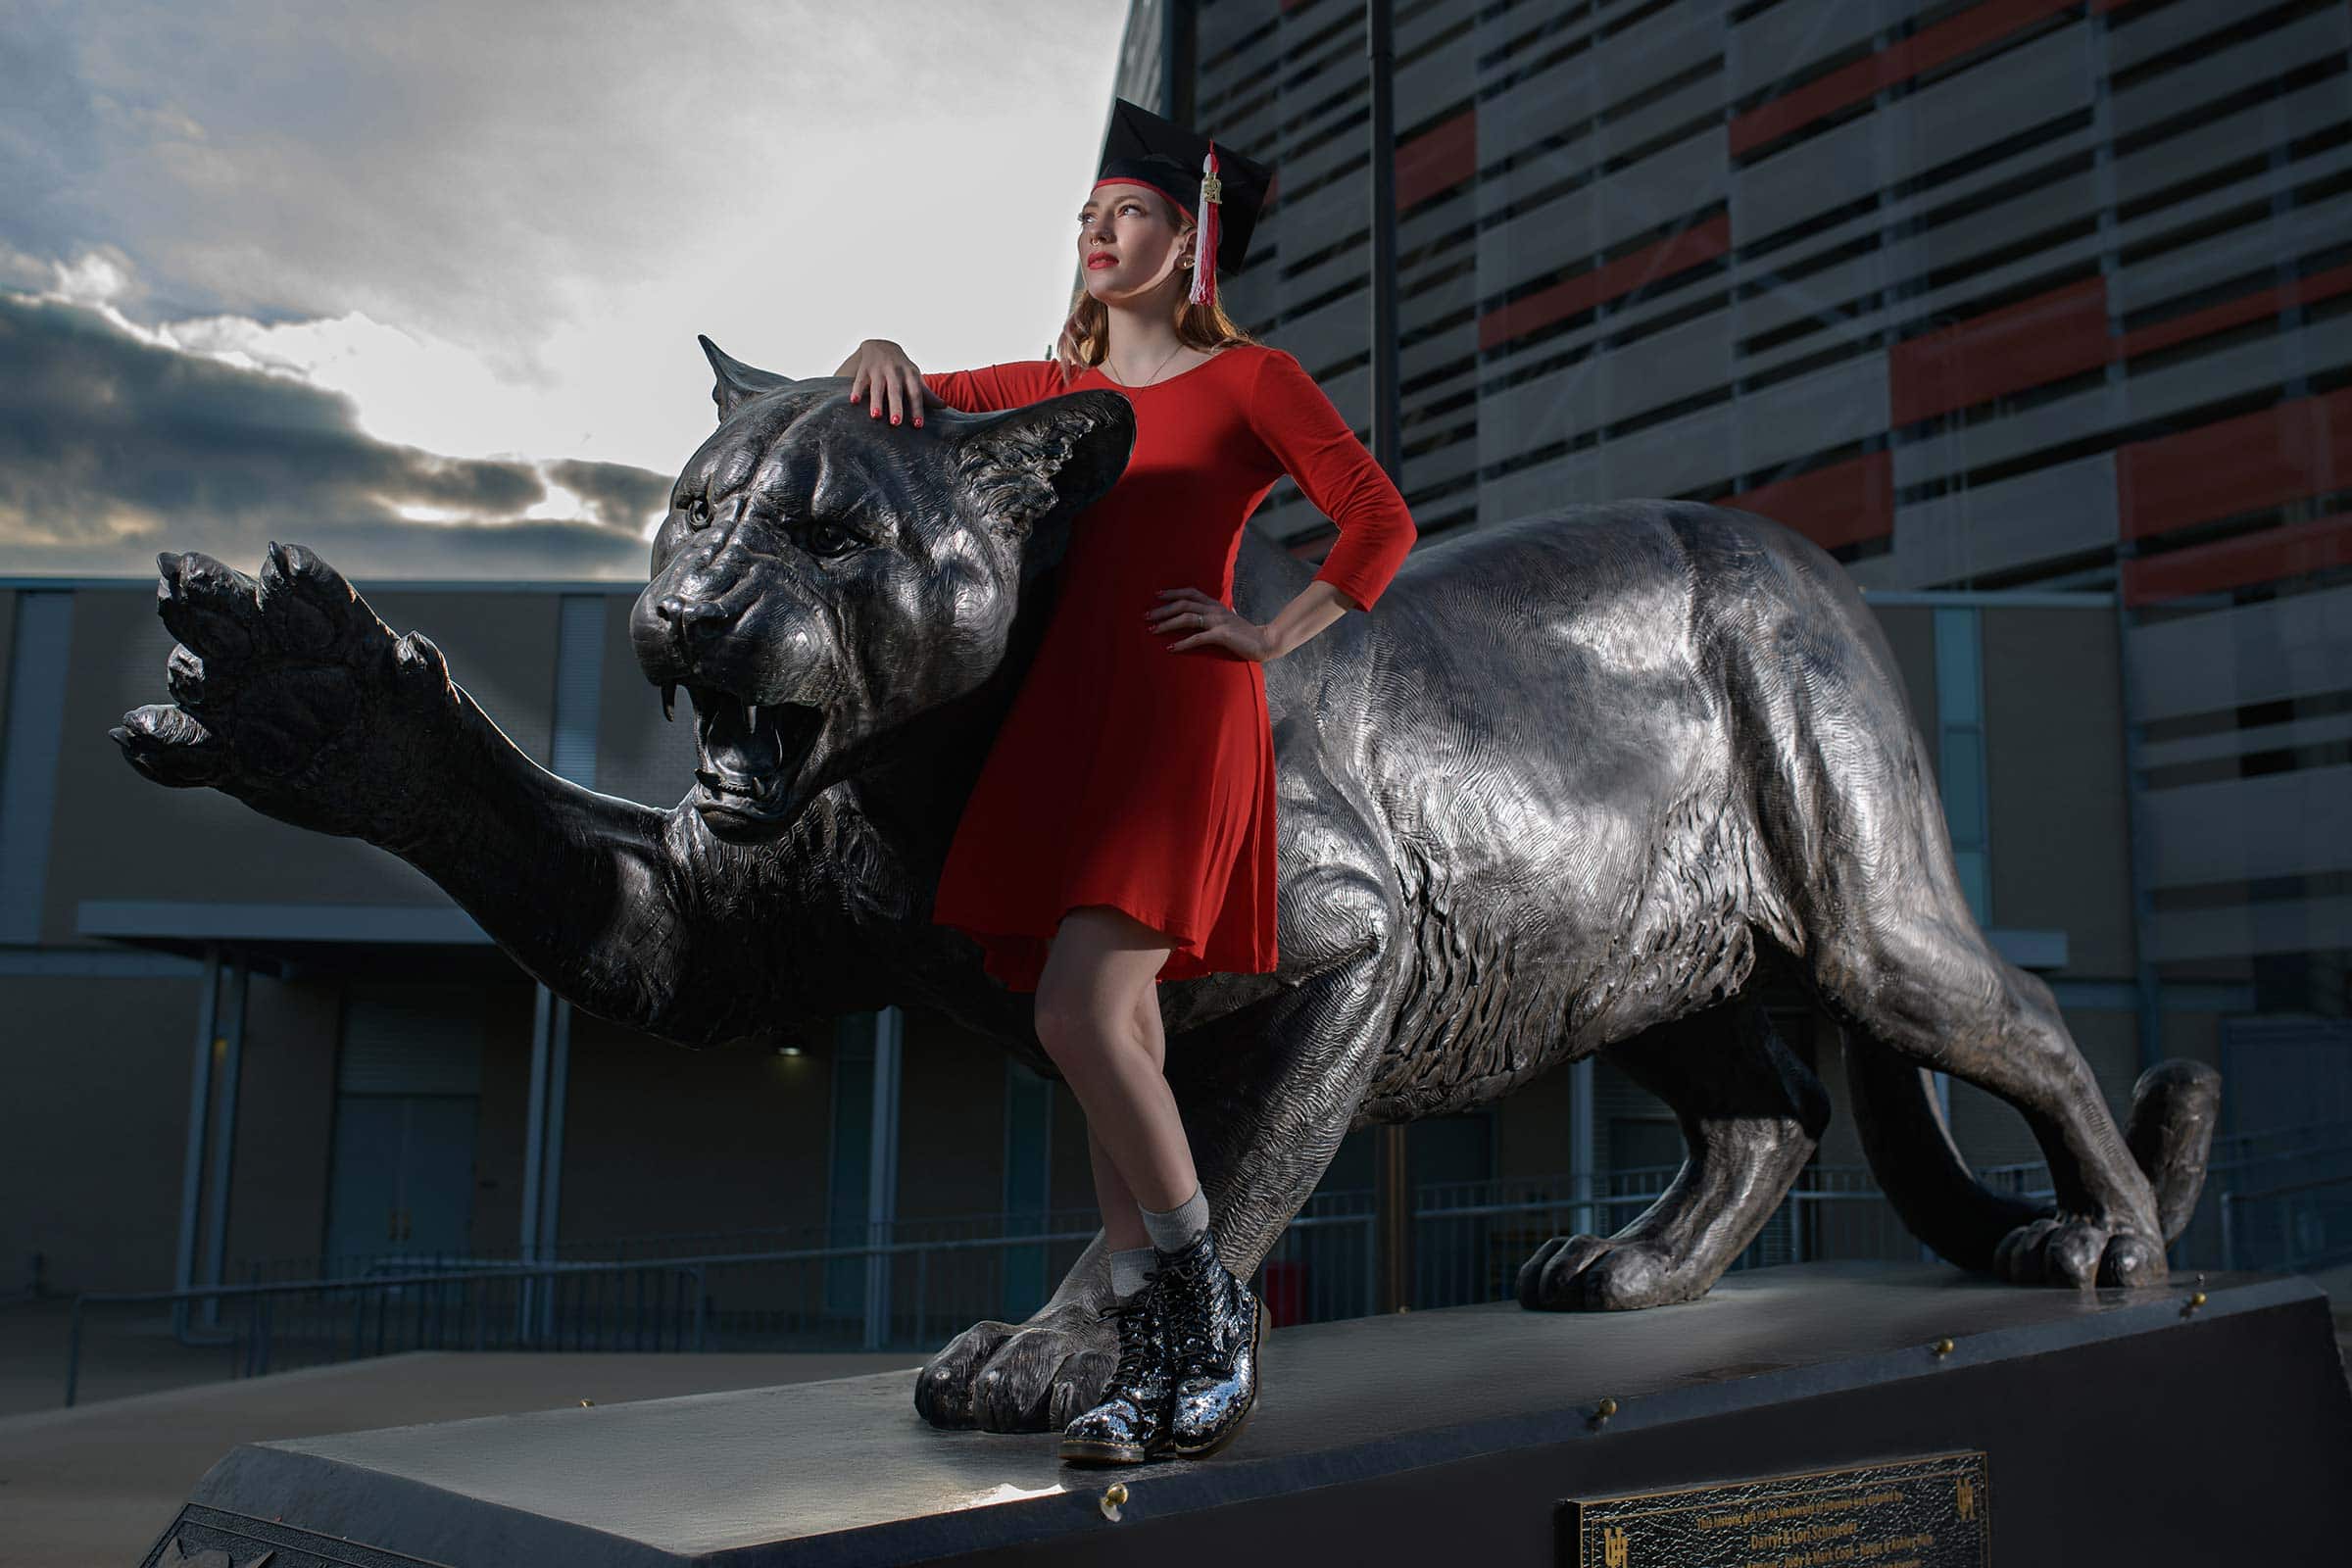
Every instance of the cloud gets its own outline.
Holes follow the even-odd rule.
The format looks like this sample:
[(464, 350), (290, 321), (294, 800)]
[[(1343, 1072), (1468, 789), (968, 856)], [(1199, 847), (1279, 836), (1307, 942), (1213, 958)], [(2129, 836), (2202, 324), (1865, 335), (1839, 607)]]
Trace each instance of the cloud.
[(0, 293), (0, 558), (20, 573), (114, 574), (142, 569), (152, 551), (197, 549), (251, 570), (269, 539), (307, 543), (352, 577), (532, 576), (557, 579), (642, 577), (647, 565), (646, 529), (667, 496), (668, 477), (620, 464), (451, 458), (375, 439), (359, 428), (352, 400), (292, 377), (181, 351), (92, 305)]

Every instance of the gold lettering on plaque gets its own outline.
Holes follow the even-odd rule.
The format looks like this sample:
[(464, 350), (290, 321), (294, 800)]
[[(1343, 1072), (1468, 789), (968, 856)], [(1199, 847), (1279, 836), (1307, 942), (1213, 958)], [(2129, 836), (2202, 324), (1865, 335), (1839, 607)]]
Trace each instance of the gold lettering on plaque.
[(1628, 1568), (1630, 1560), (1630, 1547), (1628, 1531), (1622, 1527), (1605, 1529), (1603, 1535), (1604, 1562), (1606, 1568)]
[(1975, 1514), (1975, 1496), (1971, 1480), (1964, 1474), (1958, 1479), (1956, 1489), (1956, 1504), (1959, 1517), (1964, 1521), (1973, 1521)]

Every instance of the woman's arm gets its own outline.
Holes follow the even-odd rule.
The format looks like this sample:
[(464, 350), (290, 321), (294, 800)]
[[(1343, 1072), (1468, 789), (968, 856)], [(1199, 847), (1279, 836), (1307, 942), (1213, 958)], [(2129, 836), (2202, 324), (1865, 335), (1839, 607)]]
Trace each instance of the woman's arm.
[(1402, 496), (1325, 395), (1291, 354), (1278, 350), (1261, 357), (1249, 405), (1252, 430), (1308, 500), (1338, 526), (1340, 533), (1310, 585), (1267, 626), (1277, 653), (1287, 652), (1352, 608), (1369, 611), (1407, 557), (1417, 533)]

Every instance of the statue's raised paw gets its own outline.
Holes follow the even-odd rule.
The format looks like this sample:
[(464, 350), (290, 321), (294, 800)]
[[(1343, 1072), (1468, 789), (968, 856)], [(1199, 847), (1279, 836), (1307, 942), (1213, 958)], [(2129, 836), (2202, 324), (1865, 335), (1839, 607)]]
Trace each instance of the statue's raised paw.
[(2163, 1242), (2129, 1223), (2095, 1218), (2055, 1216), (2038, 1219), (2010, 1231), (1997, 1246), (1992, 1263), (1995, 1276), (2009, 1283), (2078, 1288), (2142, 1288), (2162, 1284), (2170, 1272)]
[(1050, 1307), (1020, 1326), (985, 1320), (957, 1335), (919, 1373), (915, 1393), (916, 1409), (932, 1426), (1005, 1432), (1056, 1431), (1100, 1400), (1116, 1359), (1116, 1338), (1112, 1325), (1078, 1307)]
[(213, 786), (278, 819), (325, 832), (394, 843), (408, 833), (408, 819), (428, 808), (429, 790), (409, 775), (429, 758), (419, 743), (457, 714), (459, 699), (438, 650), (420, 636), (396, 637), (336, 571), (305, 547), (270, 545), (259, 580), (197, 552), (159, 557), (158, 613), (178, 641), (164, 671), (172, 704), (135, 708), (111, 734), (133, 767), (158, 782), (180, 787)]

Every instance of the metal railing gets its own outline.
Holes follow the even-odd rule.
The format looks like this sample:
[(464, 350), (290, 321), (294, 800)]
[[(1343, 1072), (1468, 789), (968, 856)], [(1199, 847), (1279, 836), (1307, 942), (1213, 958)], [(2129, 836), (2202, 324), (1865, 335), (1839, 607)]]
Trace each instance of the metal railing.
[[(353, 1354), (379, 1348), (663, 1348), (720, 1350), (935, 1350), (944, 1337), (984, 1318), (1017, 1323), (1041, 1305), (1095, 1234), (1099, 1216), (1089, 1207), (1011, 1216), (990, 1213), (903, 1221), (885, 1228), (815, 1225), (629, 1237), (566, 1244), (560, 1262), (398, 1254), (255, 1261), (250, 1284), (192, 1292), (82, 1298), (94, 1302), (252, 1299), (230, 1336), (244, 1376), (279, 1363), (288, 1348), (343, 1343), (320, 1329), (329, 1312), (354, 1314)], [(1680, 1167), (1661, 1166), (1601, 1173), (1421, 1184), (1413, 1193), (1412, 1305), (1424, 1308), (1509, 1299), (1520, 1265), (1553, 1235), (1614, 1233), (1658, 1200)], [(2175, 1267), (2299, 1269), (2352, 1257), (2352, 1126), (2338, 1123), (2217, 1139), (2198, 1216), (2173, 1251)], [(1316, 1193), (1263, 1261), (1254, 1281), (1280, 1325), (1364, 1315), (1376, 1302), (1374, 1194), (1364, 1189)], [(1813, 1259), (1916, 1260), (1929, 1255), (1902, 1225), (1864, 1166), (1812, 1165), (1732, 1266), (1739, 1269)], [(675, 1284), (691, 1278), (693, 1298), (657, 1319), (630, 1317), (612, 1298), (621, 1279), (663, 1273)], [(2034, 1161), (1980, 1170), (1987, 1185), (2032, 1200), (2049, 1198), (2047, 1169)], [(482, 1330), (496, 1290), (497, 1313), (514, 1315), (515, 1331), (502, 1338)], [(614, 1337), (622, 1321), (661, 1324), (652, 1344)], [(483, 1293), (435, 1307), (424, 1286)], [(474, 1324), (472, 1333), (435, 1330), (434, 1324)]]

